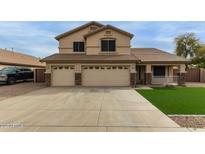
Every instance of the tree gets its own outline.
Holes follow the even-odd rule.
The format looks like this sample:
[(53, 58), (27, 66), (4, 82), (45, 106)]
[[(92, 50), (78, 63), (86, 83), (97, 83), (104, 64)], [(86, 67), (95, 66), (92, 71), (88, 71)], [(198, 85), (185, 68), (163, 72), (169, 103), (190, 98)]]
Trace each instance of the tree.
[(186, 58), (190, 58), (191, 59), (196, 56), (196, 53), (200, 46), (200, 43), (198, 38), (196, 38), (194, 33), (187, 33), (182, 35), (181, 35), (176, 38), (175, 39), (176, 47), (176, 51), (175, 51), (178, 56), (182, 56)]
[(198, 67), (201, 68), (205, 68), (205, 45), (204, 44), (200, 45), (200, 46), (196, 52), (196, 56), (192, 59), (192, 63)]
[(201, 57), (205, 56), (205, 44), (200, 44), (200, 46), (196, 51), (196, 55), (197, 57)]

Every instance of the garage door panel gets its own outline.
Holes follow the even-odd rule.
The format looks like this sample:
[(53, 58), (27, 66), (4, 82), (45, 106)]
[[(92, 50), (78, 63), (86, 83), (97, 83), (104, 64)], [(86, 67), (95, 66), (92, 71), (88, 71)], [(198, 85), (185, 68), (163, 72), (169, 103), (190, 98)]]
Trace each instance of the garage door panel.
[(130, 82), (130, 76), (129, 69), (116, 69), (108, 68), (110, 69), (103, 68), (105, 69), (83, 69), (82, 78), (84, 87), (85, 86), (129, 86)]
[(61, 67), (53, 68), (52, 71), (52, 86), (74, 86), (74, 78), (75, 80), (74, 76), (75, 78), (74, 73), (74, 69), (72, 68), (70, 68), (66, 66), (67, 67)]

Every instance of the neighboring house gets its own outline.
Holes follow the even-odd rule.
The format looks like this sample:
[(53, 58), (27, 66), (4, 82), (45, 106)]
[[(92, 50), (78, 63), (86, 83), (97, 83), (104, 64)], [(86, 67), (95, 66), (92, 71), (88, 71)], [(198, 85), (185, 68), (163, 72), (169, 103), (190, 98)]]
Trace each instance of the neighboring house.
[(0, 69), (7, 66), (20, 66), (32, 68), (43, 68), (45, 67), (45, 63), (40, 62), (39, 58), (38, 58), (28, 55), (16, 52), (7, 50), (8, 49), (0, 49)]
[[(97, 22), (90, 22), (72, 30), (64, 33), (56, 37), (59, 42), (59, 53), (51, 55), (41, 60), (47, 64), (46, 69), (46, 79), (47, 85), (56, 86), (72, 86), (76, 85), (87, 86), (131, 86), (133, 87), (137, 84), (165, 84), (177, 81), (181, 85), (183, 85), (185, 80), (185, 64), (189, 61), (181, 57), (153, 48), (131, 48), (131, 44), (130, 42), (134, 35), (130, 33), (110, 25), (103, 25)], [(179, 68), (178, 78), (173, 77), (173, 70), (174, 66)]]

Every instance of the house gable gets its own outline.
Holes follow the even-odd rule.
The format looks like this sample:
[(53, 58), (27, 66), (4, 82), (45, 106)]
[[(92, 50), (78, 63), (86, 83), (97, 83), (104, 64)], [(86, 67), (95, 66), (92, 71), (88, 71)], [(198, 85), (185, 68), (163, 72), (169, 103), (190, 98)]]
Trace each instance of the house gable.
[(91, 22), (89, 22), (85, 24), (71, 30), (61, 34), (55, 37), (56, 40), (60, 40), (60, 39), (65, 37), (71, 35), (71, 34), (86, 28), (89, 27), (91, 27), (92, 26), (97, 28), (98, 26), (98, 28), (104, 26), (103, 24), (93, 21)]
[[(89, 55), (109, 54), (115, 54), (126, 55), (130, 55), (130, 50), (131, 44), (130, 46), (130, 41), (132, 37), (132, 34), (113, 28), (109, 26), (107, 26), (100, 28), (100, 29), (93, 32), (89, 33), (83, 36), (86, 38), (86, 45), (87, 43), (86, 50), (86, 54)], [(116, 51), (112, 52), (102, 52), (101, 49), (101, 41), (104, 40), (115, 40)]]
[[(130, 33), (113, 26), (109, 25), (105, 26), (99, 23), (95, 22), (90, 22), (86, 24), (67, 32), (60, 35), (55, 38), (59, 41), (59, 53), (76, 54), (96, 55), (103, 54), (115, 54), (130, 55), (130, 40), (131, 40), (133, 36), (134, 35)], [(108, 40), (106, 39), (110, 39), (114, 40), (115, 46), (114, 44), (115, 52), (102, 52), (101, 49), (101, 41), (104, 40)], [(75, 52), (73, 51), (77, 48), (74, 44), (74, 42), (84, 42), (84, 45), (80, 46), (82, 50), (82, 46), (84, 46), (84, 51), (82, 52)]]
[(84, 35), (93, 31), (96, 30), (102, 26), (103, 26), (102, 24), (95, 22), (90, 22), (84, 25), (67, 32), (57, 36), (58, 37), (54, 37), (59, 41), (59, 53), (73, 53), (73, 42), (85, 42), (84, 37)]
[(95, 31), (89, 33), (84, 35), (85, 39), (86, 38), (90, 36), (105, 30), (107, 29), (111, 29), (118, 32), (128, 36), (129, 36), (131, 39), (134, 35), (130, 33), (120, 29), (111, 25), (107, 25), (105, 26), (104, 26)]

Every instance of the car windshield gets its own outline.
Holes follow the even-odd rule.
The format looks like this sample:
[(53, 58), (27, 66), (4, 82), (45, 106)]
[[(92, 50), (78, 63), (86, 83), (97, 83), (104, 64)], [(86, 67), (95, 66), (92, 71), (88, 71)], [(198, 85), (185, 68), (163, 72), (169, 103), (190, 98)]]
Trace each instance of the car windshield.
[(15, 72), (16, 70), (16, 68), (12, 67), (6, 67), (2, 69), (1, 68), (1, 72), (10, 72), (8, 73), (12, 72)]

